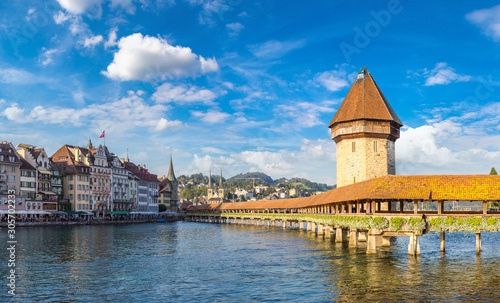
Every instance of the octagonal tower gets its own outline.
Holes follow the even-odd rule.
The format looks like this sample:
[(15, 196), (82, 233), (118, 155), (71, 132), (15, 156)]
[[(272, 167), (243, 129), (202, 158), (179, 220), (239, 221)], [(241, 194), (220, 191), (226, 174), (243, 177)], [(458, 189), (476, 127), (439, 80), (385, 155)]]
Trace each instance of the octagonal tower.
[(331, 131), (332, 139), (336, 142), (337, 150), (337, 187), (343, 186), (377, 177), (396, 173), (395, 142), (400, 137), (400, 129), (403, 125), (365, 66), (358, 74), (356, 79), (340, 107), (329, 125)]

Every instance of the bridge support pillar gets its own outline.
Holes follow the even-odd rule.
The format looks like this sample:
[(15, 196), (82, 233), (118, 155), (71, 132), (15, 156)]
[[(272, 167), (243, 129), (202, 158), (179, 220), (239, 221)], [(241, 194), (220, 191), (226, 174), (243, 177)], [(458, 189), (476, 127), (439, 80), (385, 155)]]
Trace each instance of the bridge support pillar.
[(440, 235), (440, 250), (441, 252), (445, 252), (445, 232), (441, 232)]
[(324, 238), (327, 239), (331, 238), (331, 227), (329, 225), (325, 225), (324, 228), (325, 228), (324, 233)]
[(322, 224), (318, 224), (318, 228), (317, 233), (318, 236), (322, 236), (324, 233), (323, 229), (324, 225)]
[(367, 239), (367, 249), (366, 253), (369, 254), (376, 254), (377, 252), (377, 244), (376, 246), (377, 240), (377, 236), (368, 234)]
[(358, 232), (358, 242), (367, 242), (367, 232), (365, 231), (363, 232)]
[(350, 230), (349, 247), (354, 248), (356, 248), (358, 245), (358, 237), (359, 233), (357, 229), (353, 229), (351, 230)]
[(312, 232), (316, 232), (316, 224), (313, 222), (308, 222), (308, 225), (310, 225), (310, 229)]
[(336, 243), (340, 243), (347, 242), (347, 229), (345, 229), (338, 227), (337, 229), (336, 227), (335, 237), (335, 241)]
[(285, 229), (287, 228), (287, 224), (288, 222), (284, 220), (282, 221), (283, 223), (282, 224), (282, 228)]
[(386, 236), (383, 236), (382, 239), (382, 246), (386, 247), (390, 247), (391, 245), (390, 241), (390, 237)]
[(415, 256), (420, 255), (420, 249), (418, 236), (416, 234), (412, 234), (410, 237), (410, 240), (408, 248), (408, 254)]
[(476, 253), (481, 253), (481, 232), (477, 232), (476, 235)]

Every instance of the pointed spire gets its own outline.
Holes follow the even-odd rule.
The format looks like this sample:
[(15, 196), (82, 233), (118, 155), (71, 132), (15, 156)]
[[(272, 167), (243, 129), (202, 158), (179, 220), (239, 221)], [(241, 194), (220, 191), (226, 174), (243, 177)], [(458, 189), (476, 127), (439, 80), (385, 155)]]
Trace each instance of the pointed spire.
[(128, 149), (127, 147), (127, 153), (126, 162), (131, 162), (129, 160), (129, 156)]
[(223, 189), (223, 185), (222, 174), (222, 167), (220, 171), (220, 175), (219, 188), (222, 189)]
[(92, 142), (91, 143), (91, 139), (89, 136), (89, 140), (87, 145), (87, 149), (93, 149)]
[(169, 173), (168, 171), (167, 179), (172, 182), (177, 182), (177, 180), (175, 176), (173, 166), (172, 156), (171, 154), (170, 162)]
[(364, 67), (358, 74), (347, 95), (329, 125), (330, 129), (339, 123), (359, 120), (373, 120), (390, 121), (402, 126), (402, 123), (392, 108), (366, 67)]
[(209, 181), (208, 188), (211, 189), (212, 188), (211, 177), (211, 168), (210, 166), (209, 175)]

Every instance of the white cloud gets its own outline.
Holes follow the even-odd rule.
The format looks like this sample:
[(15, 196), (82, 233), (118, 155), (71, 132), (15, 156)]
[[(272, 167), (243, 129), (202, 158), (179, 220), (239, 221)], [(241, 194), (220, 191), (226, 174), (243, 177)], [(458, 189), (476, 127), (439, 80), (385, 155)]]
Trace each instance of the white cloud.
[(167, 129), (171, 129), (180, 127), (182, 124), (182, 122), (178, 120), (170, 121), (167, 120), (163, 118), (161, 118), (154, 130), (159, 132)]
[(82, 14), (91, 9), (93, 9), (100, 6), (102, 2), (102, 0), (57, 0), (61, 6), (62, 7), (69, 12), (73, 14)]
[(16, 105), (18, 104), (13, 104), (12, 106), (4, 110), (2, 114), (8, 119), (20, 123), (25, 123), (29, 122), (25, 117), (25, 109), (20, 108)]
[(488, 9), (484, 9), (476, 10), (470, 13), (466, 14), (465, 18), (470, 22), (475, 25), (482, 29), (483, 34), (493, 39), (494, 41), (499, 42), (500, 40), (500, 5), (497, 5)]
[(223, 14), (231, 9), (230, 3), (225, 0), (186, 0), (192, 5), (198, 5), (202, 7), (202, 11), (200, 13), (198, 17), (200, 24), (206, 24), (210, 26), (214, 26), (218, 20), (216, 19), (223, 20), (224, 18)]
[(2, 83), (25, 84), (31, 84), (35, 83), (42, 82), (42, 79), (39, 78), (33, 74), (24, 70), (11, 68), (3, 69), (0, 68), (0, 82)]
[(228, 29), (229, 35), (234, 37), (239, 35), (240, 32), (244, 27), (241, 23), (237, 22), (233, 23), (226, 24), (226, 28)]
[(206, 89), (201, 89), (195, 86), (190, 87), (184, 84), (174, 85), (170, 83), (164, 83), (155, 90), (157, 91), (153, 94), (152, 99), (160, 103), (165, 103), (174, 102), (180, 104), (184, 104), (201, 103), (209, 105), (213, 104), (214, 99), (218, 96), (210, 90)]
[(17, 123), (40, 122), (48, 124), (60, 124), (65, 126), (87, 127), (97, 131), (100, 129), (108, 129), (112, 130), (116, 133), (125, 133), (132, 130), (137, 127), (147, 127), (151, 130), (160, 130), (164, 127), (179, 126), (178, 122), (172, 121), (162, 122), (163, 116), (168, 107), (160, 104), (152, 105), (147, 104), (143, 99), (134, 94), (128, 97), (112, 102), (101, 104), (91, 104), (85, 107), (76, 109), (74, 108), (50, 106), (37, 106), (28, 112), (15, 103), (1, 113), (8, 119)]
[(84, 43), (84, 47), (88, 48), (92, 48), (99, 44), (99, 43), (103, 41), (103, 36), (101, 35), (96, 35), (98, 36), (93, 36), (86, 38), (85, 37)]
[(54, 14), (53, 18), (56, 24), (60, 25), (67, 21), (71, 18), (71, 16), (61, 11), (60, 11), (56, 14)]
[(465, 75), (459, 75), (455, 73), (454, 69), (450, 67), (445, 62), (441, 62), (436, 65), (434, 69), (430, 71), (425, 71), (424, 74), (427, 78), (424, 86), (443, 85), (449, 84), (452, 82), (463, 82), (470, 81), (472, 77)]
[(305, 46), (305, 40), (287, 41), (282, 42), (274, 40), (271, 40), (261, 44), (257, 44), (249, 46), (249, 50), (257, 57), (265, 59), (274, 59), (279, 58), (283, 56), (287, 53), (295, 49), (301, 48), (301, 47)]
[(108, 36), (108, 40), (104, 43), (104, 46), (106, 49), (112, 47), (117, 46), (118, 44), (116, 40), (117, 40), (117, 30), (116, 28), (111, 30)]
[(130, 14), (134, 14), (135, 12), (135, 7), (132, 1), (133, 0), (111, 0), (110, 8), (115, 9), (119, 7), (126, 11), (126, 12)]
[(193, 53), (189, 47), (173, 46), (163, 39), (147, 36), (143, 36), (140, 32), (126, 37), (121, 38), (118, 43), (119, 51), (115, 52), (113, 62), (107, 67), (107, 71), (101, 72), (106, 76), (112, 79), (121, 81), (134, 80), (139, 80), (148, 81), (157, 79), (164, 80), (168, 78), (177, 78), (190, 76), (194, 76), (200, 73), (204, 73), (213, 72), (218, 70), (218, 66), (215, 59), (206, 59)]
[(50, 49), (42, 48), (43, 52), (39, 59), (40, 64), (41, 64), (44, 66), (48, 65), (52, 63), (53, 63), (53, 58), (55, 54), (59, 52), (57, 49)]
[(202, 147), (201, 150), (206, 153), (221, 154), (227, 154), (228, 152), (224, 150), (218, 148), (212, 147)]
[(230, 116), (229, 114), (222, 112), (214, 110), (208, 110), (207, 112), (197, 111), (190, 111), (191, 115), (195, 117), (200, 118), (201, 121), (209, 123), (222, 123), (226, 121)]
[(285, 123), (284, 127), (289, 128), (294, 126), (307, 127), (313, 127), (313, 126), (325, 124), (326, 120), (325, 122), (320, 116), (325, 113), (334, 113), (336, 110), (336, 105), (340, 103), (340, 100), (336, 101), (329, 101), (317, 102), (290, 102), (277, 106), (277, 116), (287, 118), (291, 118), (290, 123)]
[(322, 85), (330, 91), (338, 91), (349, 85), (347, 81), (347, 72), (344, 70), (334, 70), (330, 71), (326, 71), (315, 75), (314, 80), (318, 83)]

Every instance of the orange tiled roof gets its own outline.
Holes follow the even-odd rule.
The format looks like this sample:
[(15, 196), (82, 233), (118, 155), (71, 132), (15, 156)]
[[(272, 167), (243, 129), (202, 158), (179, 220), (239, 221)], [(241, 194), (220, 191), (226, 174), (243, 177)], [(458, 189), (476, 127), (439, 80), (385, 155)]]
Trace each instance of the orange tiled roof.
[(203, 210), (273, 209), (300, 208), (335, 203), (370, 200), (379, 201), (402, 200), (414, 200), (435, 201), (439, 200), (454, 201), (500, 201), (500, 176), (480, 175), (438, 175), (404, 176), (388, 175), (341, 187), (315, 196), (302, 198), (275, 200), (228, 203), (194, 206), (188, 208), (193, 211)]
[(353, 84), (343, 102), (329, 125), (330, 128), (337, 123), (364, 119), (390, 121), (394, 121), (401, 126), (403, 125), (367, 69), (364, 67), (362, 71), (358, 73), (358, 77)]

